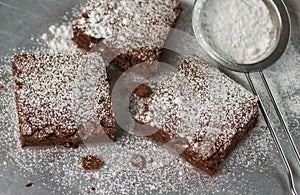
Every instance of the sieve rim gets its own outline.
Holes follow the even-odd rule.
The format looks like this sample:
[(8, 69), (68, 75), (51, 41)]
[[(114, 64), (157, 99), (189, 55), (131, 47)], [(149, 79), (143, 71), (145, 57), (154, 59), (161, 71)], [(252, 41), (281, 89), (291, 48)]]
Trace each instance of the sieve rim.
[(199, 19), (201, 16), (201, 9), (203, 8), (203, 4), (208, 0), (195, 0), (192, 19), (192, 23), (195, 37), (200, 45), (208, 55), (214, 59), (221, 66), (234, 71), (241, 72), (256, 72), (261, 71), (267, 68), (275, 63), (282, 56), (286, 49), (288, 45), (290, 39), (291, 33), (291, 26), (290, 17), (286, 6), (283, 1), (279, 0), (271, 0), (270, 3), (272, 3), (273, 10), (279, 22), (279, 35), (277, 44), (271, 53), (263, 59), (257, 62), (253, 63), (237, 63), (233, 61), (226, 58), (216, 51), (211, 45), (206, 42), (206, 36), (202, 33), (201, 28), (201, 23)]

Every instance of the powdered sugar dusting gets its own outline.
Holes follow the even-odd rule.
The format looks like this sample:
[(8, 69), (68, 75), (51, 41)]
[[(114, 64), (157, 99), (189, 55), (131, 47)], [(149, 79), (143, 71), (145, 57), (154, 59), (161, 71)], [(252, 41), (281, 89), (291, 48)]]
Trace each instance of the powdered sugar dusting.
[(212, 0), (208, 1), (203, 1), (203, 7), (201, 8), (203, 12), (200, 19), (203, 32), (208, 43), (213, 48), (222, 55), (237, 63), (251, 64), (262, 60), (272, 53), (277, 44), (278, 35), (275, 19), (272, 18), (268, 6), (264, 1), (258, 0), (238, 1), (240, 0), (229, 0), (221, 2), (217, 0)]
[(57, 25), (51, 25), (49, 28), (49, 33), (45, 33), (41, 35), (41, 40), (46, 43), (47, 46), (50, 52), (59, 53), (57, 52), (64, 53), (74, 53), (79, 51), (80, 50), (77, 46), (72, 40), (72, 26), (71, 22), (67, 22), (69, 23), (64, 23), (60, 25), (56, 24)]
[(257, 116), (258, 109), (257, 100), (252, 94), (220, 72), (216, 69), (209, 66), (197, 57), (187, 57), (183, 63), (168, 78), (153, 96), (149, 100), (136, 118), (143, 123), (147, 123), (152, 126), (171, 134), (171, 138), (177, 136), (188, 139), (189, 144), (192, 144), (193, 149), (198, 152), (202, 159), (207, 159), (213, 155), (217, 150), (224, 150), (233, 139), (236, 134), (240, 134), (250, 121)]
[[(0, 122), (7, 130), (0, 132), (0, 141), (1, 151), (4, 155), (4, 160), (0, 162), (0, 167), (4, 170), (8, 170), (13, 166), (18, 168), (18, 173), (28, 181), (33, 181), (37, 187), (54, 192), (67, 194), (82, 193), (84, 194), (89, 192), (91, 186), (95, 186), (95, 193), (106, 194), (120, 193), (127, 194), (155, 193), (155, 194), (178, 193), (192, 193), (192, 194), (221, 192), (235, 194), (239, 189), (243, 189), (245, 193), (258, 193), (262, 192), (260, 188), (255, 187), (257, 183), (250, 176), (262, 174), (256, 171), (259, 166), (264, 174), (259, 176), (272, 183), (272, 168), (279, 165), (274, 159), (274, 154), (272, 150), (272, 142), (264, 123), (259, 123), (257, 127), (252, 131), (247, 139), (232, 154), (224, 166), (220, 174), (212, 178), (196, 169), (180, 158), (174, 158), (169, 152), (150, 141), (146, 139), (133, 136), (125, 136), (121, 138), (113, 145), (95, 145), (91, 147), (82, 146), (76, 149), (67, 149), (60, 147), (49, 147), (21, 149), (19, 143), (19, 137), (16, 112), (7, 112), (16, 109), (14, 105), (10, 103), (13, 99), (13, 91), (9, 90), (2, 94), (1, 103), (2, 107), (1, 112), (5, 114), (0, 116)], [(104, 165), (99, 171), (86, 171), (81, 168), (81, 157), (89, 154), (99, 155), (104, 161)], [(147, 162), (143, 170), (138, 170), (132, 166), (130, 161), (133, 154), (138, 154), (144, 157)], [(4, 171), (1, 176), (5, 178), (10, 176)], [(169, 163), (168, 158), (175, 159)], [(5, 148), (9, 148), (9, 150), (1, 150)], [(270, 193), (274, 191), (269, 189)], [(242, 184), (239, 180), (243, 180)], [(149, 161), (151, 158), (153, 162)]]
[[(280, 160), (276, 154), (272, 140), (262, 118), (257, 125), (224, 163), (221, 172), (213, 177), (208, 176), (180, 158), (174, 156), (164, 148), (145, 138), (127, 135), (119, 138), (115, 144), (87, 146), (83, 145), (76, 149), (67, 149), (59, 146), (21, 149), (19, 140), (18, 121), (12, 84), (12, 79), (10, 68), (10, 59), (6, 59), (0, 71), (0, 84), (6, 87), (0, 93), (0, 125), (6, 131), (0, 131), (0, 149), (3, 159), (0, 163), (1, 172), (0, 176), (7, 186), (22, 187), (30, 181), (35, 185), (34, 191), (38, 193), (57, 193), (72, 194), (76, 193), (87, 194), (90, 190), (91, 186), (95, 186), (95, 194), (113, 194), (117, 193), (132, 194), (150, 193), (157, 194), (178, 193), (203, 194), (219, 193), (236, 194), (242, 191), (249, 194), (258, 194), (267, 193), (272, 194), (280, 192), (278, 188), (263, 188), (259, 187), (262, 179), (267, 187), (278, 183), (278, 176), (277, 171), (283, 169)], [(98, 155), (104, 162), (104, 166), (99, 171), (86, 171), (81, 168), (81, 157), (87, 155)], [(130, 164), (131, 159), (134, 154), (142, 155), (146, 161), (144, 170), (138, 170)], [(16, 182), (14, 178), (19, 178)], [(254, 179), (259, 177), (261, 180)], [(11, 170), (15, 170), (12, 174)]]
[(47, 32), (45, 32), (39, 36), (37, 41), (39, 42), (40, 46), (39, 50), (45, 50), (46, 52), (55, 53), (71, 53), (71, 54), (82, 51), (81, 50), (73, 41), (72, 39), (73, 35), (72, 28), (72, 23), (74, 19), (80, 13), (79, 9), (80, 10), (82, 6), (78, 5), (78, 6), (73, 7), (70, 13), (66, 12), (64, 16), (62, 18), (64, 22), (50, 25)]
[(109, 88), (106, 75), (106, 66), (100, 55), (94, 54), (77, 53), (73, 55), (63, 55), (59, 54), (55, 55), (44, 54), (38, 55), (16, 55), (13, 61), (13, 65), (16, 87), (16, 93), (21, 133), (24, 136), (31, 135), (40, 139), (44, 138), (52, 134), (65, 137), (76, 136), (78, 124), (88, 121), (103, 121), (108, 127), (113, 127), (113, 121), (111, 111), (111, 104), (109, 96)]
[[(0, 192), (19, 192), (15, 194), (49, 194), (53, 193), (60, 194), (89, 194), (92, 185), (96, 188), (95, 194), (181, 194), (285, 194), (289, 188), (286, 184), (284, 168), (277, 154), (268, 130), (261, 117), (257, 125), (224, 163), (220, 173), (211, 178), (179, 158), (171, 162), (167, 161), (171, 154), (149, 140), (132, 136), (125, 136), (121, 138), (112, 146), (97, 146), (87, 147), (83, 145), (76, 149), (67, 149), (58, 146), (52, 147), (33, 148), (21, 149), (19, 142), (18, 118), (15, 103), (10, 64), (11, 58), (0, 60), (0, 85), (5, 86), (0, 92), (0, 151), (1, 155), (0, 166), (0, 183), (6, 187)], [(280, 85), (284, 97), (289, 99), (294, 96), (297, 101), (298, 80), (292, 79), (299, 73), (292, 68), (298, 65), (300, 60), (291, 59), (290, 56), (299, 55), (299, 50), (296, 49), (285, 57), (286, 69), (290, 69), (289, 74), (274, 74), (274, 81), (276, 85), (278, 76), (286, 78), (285, 82)], [(81, 167), (81, 157), (90, 154), (99, 155), (105, 162), (105, 166), (98, 171), (84, 171)], [(147, 168), (142, 171), (137, 170), (129, 164), (133, 154), (140, 154), (146, 159), (153, 159), (153, 165), (146, 163)], [(295, 118), (298, 119), (298, 111), (291, 101), (285, 100), (289, 103), (285, 104), (287, 112), (293, 110)], [(192, 33), (190, 22), (192, 18), (186, 17), (181, 19), (184, 29)], [(14, 52), (31, 53), (27, 48), (16, 48)], [(24, 185), (31, 181), (35, 185), (30, 189), (24, 189)], [(49, 45), (45, 43), (41, 49), (50, 49)], [(46, 31), (48, 40), (53, 39)], [(296, 127), (293, 132), (298, 134)], [(60, 24), (54, 24), (58, 29)], [(281, 70), (273, 72), (285, 72)], [(189, 47), (185, 43), (183, 46)], [(68, 39), (63, 41), (72, 41)]]

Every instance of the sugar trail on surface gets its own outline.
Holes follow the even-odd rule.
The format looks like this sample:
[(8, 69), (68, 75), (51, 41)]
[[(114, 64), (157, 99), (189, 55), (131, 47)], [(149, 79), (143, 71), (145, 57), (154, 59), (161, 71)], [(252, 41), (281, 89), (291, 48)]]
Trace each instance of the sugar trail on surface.
[(50, 25), (47, 32), (46, 32), (42, 34), (38, 37), (41, 48), (51, 53), (75, 53), (79, 51), (81, 51), (73, 41), (72, 39), (73, 35), (72, 28), (72, 23), (74, 19), (79, 13), (81, 9), (82, 5), (80, 6), (76, 6), (72, 8), (71, 13), (67, 12), (65, 14), (62, 18), (63, 22)]
[(47, 33), (42, 34), (41, 39), (46, 45), (50, 52), (55, 52), (55, 53), (59, 52), (64, 53), (75, 53), (75, 52), (80, 50), (77, 46), (72, 40), (72, 26), (71, 22), (67, 23), (64, 23), (60, 25), (59, 24), (51, 25), (49, 28), (49, 32)]

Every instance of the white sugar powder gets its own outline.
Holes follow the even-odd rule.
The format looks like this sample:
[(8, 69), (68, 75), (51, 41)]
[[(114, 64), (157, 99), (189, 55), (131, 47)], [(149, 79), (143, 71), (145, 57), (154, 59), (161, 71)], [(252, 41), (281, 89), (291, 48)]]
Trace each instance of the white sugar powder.
[(238, 63), (254, 63), (259, 61), (271, 54), (277, 43), (277, 32), (275, 23), (273, 23), (269, 10), (266, 5), (262, 0), (225, 0), (221, 1), (217, 0), (210, 0), (203, 3), (202, 20), (202, 26), (204, 33), (208, 38), (208, 41), (211, 45), (228, 58)]
[[(6, 59), (1, 61), (0, 72), (0, 85), (5, 86), (0, 92), (0, 150), (2, 161), (0, 159), (0, 177), (1, 184), (9, 189), (20, 192), (25, 193), (29, 190), (38, 194), (47, 194), (51, 193), (62, 194), (89, 194), (91, 185), (95, 187), (94, 194), (204, 194), (236, 194), (240, 192), (247, 194), (265, 194), (284, 193), (285, 187), (280, 185), (278, 174), (284, 175), (284, 168), (275, 150), (274, 144), (262, 118), (258, 122), (257, 127), (252, 130), (249, 135), (232, 153), (223, 165), (221, 172), (214, 177), (210, 177), (195, 168), (188, 163), (180, 159), (176, 159), (170, 162), (172, 155), (147, 139), (133, 136), (125, 136), (111, 146), (102, 145), (90, 147), (82, 146), (76, 149), (66, 149), (58, 146), (50, 147), (20, 149), (18, 120), (13, 89), (10, 64), (11, 58)], [(274, 82), (273, 88), (279, 88), (275, 95), (285, 107), (291, 126), (293, 120), (297, 122), (299, 118), (299, 96), (297, 92), (299, 88), (298, 82), (299, 71), (297, 66), (300, 62), (299, 48), (290, 48), (288, 52), (279, 62), (270, 80)], [(40, 40), (43, 46), (40, 50), (48, 49), (52, 51), (67, 51), (66, 44), (73, 44), (70, 30), (70, 36), (55, 36), (53, 32), (46, 31)], [(99, 170), (91, 172), (85, 171), (81, 168), (81, 157), (90, 154), (99, 155), (105, 162), (104, 166)], [(145, 170), (137, 170), (131, 166), (130, 161), (132, 154), (142, 154), (145, 159), (153, 159), (152, 163), (147, 163)], [(61, 24), (54, 24), (53, 30), (66, 27), (71, 30), (71, 23)], [(26, 48), (17, 48), (12, 51), (23, 53), (32, 53)], [(31, 189), (25, 189), (24, 185), (29, 181), (33, 182), (35, 186)], [(296, 127), (290, 130), (297, 139), (300, 135)], [(181, 37), (181, 46), (186, 46), (185, 37)], [(63, 35), (64, 31), (60, 31), (57, 35)], [(284, 71), (287, 74), (276, 74)], [(185, 30), (191, 29), (189, 24)], [(275, 188), (267, 188), (273, 184)], [(160, 168), (160, 164), (166, 165)], [(264, 187), (260, 184), (264, 181)], [(80, 13), (75, 13), (75, 17)]]
[(72, 40), (72, 26), (71, 22), (70, 22), (59, 25), (52, 25), (49, 27), (49, 31), (48, 33), (44, 33), (41, 37), (42, 40), (46, 45), (50, 51), (51, 52), (58, 53), (56, 52), (65, 53), (74, 53), (79, 50), (75, 43)]

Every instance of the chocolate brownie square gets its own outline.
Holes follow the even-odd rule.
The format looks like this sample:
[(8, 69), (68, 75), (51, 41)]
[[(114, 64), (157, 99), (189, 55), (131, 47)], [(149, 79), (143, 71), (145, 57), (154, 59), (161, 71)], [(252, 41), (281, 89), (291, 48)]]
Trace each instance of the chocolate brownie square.
[(210, 66), (197, 57), (193, 56), (188, 56), (181, 64), (166, 80), (159, 88), (157, 92), (152, 95), (135, 117), (137, 122), (136, 131), (159, 142), (168, 143), (178, 151), (182, 157), (195, 166), (211, 175), (217, 173), (220, 169), (221, 164), (229, 154), (246, 134), (256, 123), (258, 119), (258, 106), (256, 97), (251, 93), (215, 68)]
[(176, 21), (182, 10), (180, 3), (175, 0), (167, 0), (163, 1), (159, 0), (89, 0), (86, 4), (81, 15), (77, 18), (73, 24), (73, 39), (78, 46), (88, 51), (92, 49), (94, 45), (102, 41), (115, 52), (114, 56), (111, 56), (111, 63), (119, 66), (122, 70), (126, 70), (134, 65), (146, 62), (151, 62), (146, 67), (139, 71), (144, 75), (148, 75), (157, 70), (158, 66), (158, 59), (161, 53), (162, 47), (171, 27), (175, 26)]
[(75, 147), (86, 139), (97, 136), (98, 139), (103, 138), (103, 140), (113, 140), (115, 135), (115, 125), (110, 96), (109, 86), (106, 80), (106, 67), (104, 62), (100, 55), (92, 53), (77, 53), (72, 55), (54, 54), (41, 54), (37, 55), (29, 54), (25, 54), (15, 55), (12, 64), (15, 86), (15, 93), (19, 120), (20, 134), (20, 138), (22, 147), (31, 146), (42, 146), (56, 144), (63, 145), (67, 147)]

